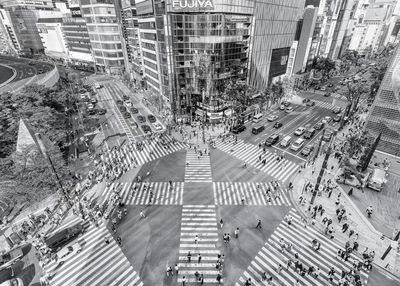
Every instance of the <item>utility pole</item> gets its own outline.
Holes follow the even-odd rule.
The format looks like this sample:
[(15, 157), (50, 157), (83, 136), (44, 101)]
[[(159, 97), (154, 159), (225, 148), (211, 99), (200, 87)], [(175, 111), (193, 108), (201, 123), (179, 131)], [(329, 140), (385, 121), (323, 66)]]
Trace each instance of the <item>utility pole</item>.
[(206, 114), (205, 105), (205, 92), (203, 87), (202, 94), (202, 100), (203, 110), (203, 114), (202, 118), (203, 118), (202, 127), (203, 141), (203, 145), (205, 142), (205, 118)]

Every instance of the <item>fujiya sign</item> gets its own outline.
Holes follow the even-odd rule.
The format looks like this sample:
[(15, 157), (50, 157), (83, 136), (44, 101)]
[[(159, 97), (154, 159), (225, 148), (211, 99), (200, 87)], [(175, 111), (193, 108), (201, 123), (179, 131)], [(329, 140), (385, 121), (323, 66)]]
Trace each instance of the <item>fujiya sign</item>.
[(174, 9), (193, 8), (209, 8), (213, 9), (214, 7), (213, 2), (210, 0), (172, 0), (172, 6)]

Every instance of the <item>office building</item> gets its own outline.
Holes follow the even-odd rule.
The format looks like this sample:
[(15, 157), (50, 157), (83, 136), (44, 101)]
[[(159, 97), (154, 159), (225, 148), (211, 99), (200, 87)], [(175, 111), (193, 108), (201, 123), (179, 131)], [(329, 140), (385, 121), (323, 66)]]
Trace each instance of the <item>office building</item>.
[(375, 138), (377, 137), (379, 133), (382, 133), (380, 141), (378, 145), (377, 150), (400, 157), (400, 88), (400, 46), (398, 46), (392, 58), (383, 80), (376, 96), (376, 98), (370, 110), (365, 127), (369, 135)]
[(39, 0), (35, 1), (23, 0), (0, 0), (0, 5), (2, 5), (4, 10), (4, 17), (7, 18), (6, 30), (8, 31), (10, 38), (12, 38), (13, 44), (19, 51), (26, 53), (42, 53), (44, 50), (40, 36), (36, 27), (36, 24), (39, 18), (39, 14), (38, 11), (51, 11), (54, 7), (52, 3), (48, 1), (43, 1)]
[(124, 50), (125, 64), (127, 74), (129, 74), (131, 80), (137, 83), (141, 82), (143, 73), (142, 68), (142, 63), (140, 47), (139, 38), (139, 27), (137, 14), (134, 0), (121, 0), (120, 14), (123, 43), (125, 48)]
[(233, 1), (223, 0), (195, 1), (177, 0), (164, 1), (138, 0), (136, 4), (140, 34), (140, 40), (144, 70), (143, 75), (148, 86), (161, 94), (166, 101), (170, 101), (173, 113), (183, 117), (193, 113), (208, 120), (217, 120), (232, 111), (222, 99), (223, 86), (230, 80), (242, 79), (258, 90), (264, 90), (274, 78), (285, 74), (291, 46), (295, 37), (296, 26), (305, 1), (265, 1), (239, 0)]
[(93, 57), (96, 64), (96, 69), (102, 72), (113, 73), (122, 73), (124, 70), (124, 59), (122, 43), (122, 37), (119, 23), (117, 17), (117, 13), (114, 0), (81, 0), (80, 3), (81, 11), (86, 23), (92, 50)]
[(312, 41), (313, 36), (318, 14), (318, 8), (311, 6), (307, 6), (304, 11), (301, 30), (299, 38), (298, 43), (297, 51), (293, 67), (293, 73), (304, 72), (306, 69), (309, 59), (309, 54), (311, 49)]
[(67, 49), (70, 64), (75, 67), (81, 69), (90, 70), (94, 70), (94, 60), (92, 54), (91, 44), (86, 24), (85, 18), (83, 18), (79, 2), (78, 0), (71, 0), (67, 3), (69, 8), (70, 13), (63, 18), (62, 28), (65, 40), (68, 50)]

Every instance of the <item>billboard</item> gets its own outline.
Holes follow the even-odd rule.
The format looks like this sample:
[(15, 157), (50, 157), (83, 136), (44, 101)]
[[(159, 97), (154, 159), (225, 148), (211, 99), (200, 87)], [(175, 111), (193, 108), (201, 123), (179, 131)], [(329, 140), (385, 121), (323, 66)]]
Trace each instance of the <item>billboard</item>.
[(286, 73), (287, 65), (290, 51), (290, 47), (286, 47), (282, 48), (274, 49), (272, 51), (271, 58), (269, 74), (269, 81), (274, 77), (279, 76)]
[(71, 7), (70, 9), (72, 17), (82, 17), (82, 16), (81, 12), (80, 7)]
[(137, 0), (135, 3), (136, 8), (137, 12), (137, 15), (141, 15), (152, 14), (153, 12), (153, 1), (151, 0)]
[(167, 5), (167, 10), (170, 12), (186, 12), (205, 11), (214, 10), (214, 0), (168, 0)]

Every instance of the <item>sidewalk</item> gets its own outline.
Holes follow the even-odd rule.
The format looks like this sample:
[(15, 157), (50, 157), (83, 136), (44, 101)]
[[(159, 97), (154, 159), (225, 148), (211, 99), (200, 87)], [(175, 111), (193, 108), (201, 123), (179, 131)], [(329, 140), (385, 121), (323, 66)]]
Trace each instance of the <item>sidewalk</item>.
[[(344, 190), (339, 185), (332, 193), (330, 199), (325, 191), (321, 196), (317, 196), (313, 205), (322, 205), (325, 210), (324, 216), (317, 215), (315, 227), (323, 233), (325, 228), (321, 221), (325, 217), (332, 218), (333, 222), (335, 240), (338, 240), (340, 245), (344, 245), (346, 241), (349, 241), (348, 231), (345, 233), (342, 232), (342, 224), (338, 223), (336, 216), (336, 211), (337, 207), (335, 203), (339, 193), (341, 193), (341, 198), (339, 206), (345, 207), (348, 218), (347, 223), (350, 225), (349, 230), (353, 229), (359, 236), (358, 242), (360, 246), (359, 253), (363, 252), (367, 246), (370, 252), (371, 250), (375, 251), (375, 256), (374, 263), (379, 266), (387, 270), (398, 277), (400, 277), (400, 254), (396, 254), (396, 249), (394, 246), (383, 260), (381, 258), (389, 246), (393, 244), (392, 240), (384, 236), (374, 228), (367, 218), (363, 214), (357, 207)], [(305, 184), (309, 182), (315, 185), (321, 168), (324, 156), (319, 156), (313, 166), (308, 166), (299, 173), (296, 174), (293, 180), (294, 186), (291, 196), (297, 209), (311, 222), (311, 215), (308, 211), (309, 203), (312, 196), (311, 192), (303, 192)], [(332, 157), (328, 160), (328, 168), (325, 172), (323, 179), (327, 180), (331, 179), (334, 183), (335, 173), (338, 168), (338, 161)], [(300, 195), (308, 201), (304, 206), (300, 205)], [(315, 167), (315, 173), (311, 172)], [(333, 165), (334, 169), (330, 170)]]

